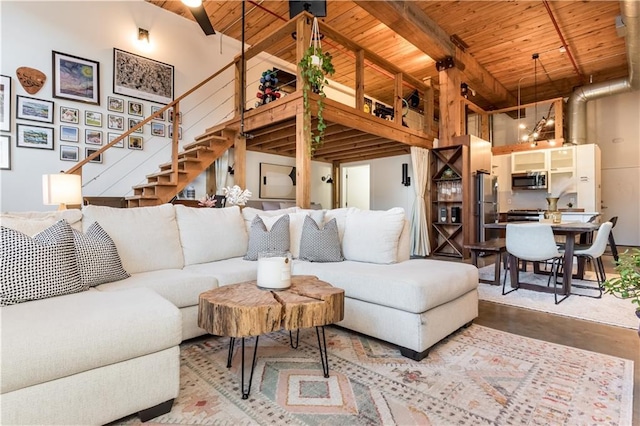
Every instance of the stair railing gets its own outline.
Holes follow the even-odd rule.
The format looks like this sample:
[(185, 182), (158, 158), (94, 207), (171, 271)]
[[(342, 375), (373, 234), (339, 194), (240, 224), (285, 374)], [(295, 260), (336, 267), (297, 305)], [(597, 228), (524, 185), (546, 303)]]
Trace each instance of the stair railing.
[(171, 162), (172, 166), (171, 182), (178, 183), (178, 163), (179, 141), (179, 124), (180, 102), (209, 82), (237, 63), (238, 59), (236, 58), (223, 67), (196, 85), (173, 101), (152, 114), (106, 145), (96, 151), (63, 173), (70, 174), (77, 174), (82, 176), (82, 167), (93, 159), (98, 157), (104, 152), (118, 143), (151, 121), (161, 116), (172, 107), (174, 112), (173, 117), (173, 126)]

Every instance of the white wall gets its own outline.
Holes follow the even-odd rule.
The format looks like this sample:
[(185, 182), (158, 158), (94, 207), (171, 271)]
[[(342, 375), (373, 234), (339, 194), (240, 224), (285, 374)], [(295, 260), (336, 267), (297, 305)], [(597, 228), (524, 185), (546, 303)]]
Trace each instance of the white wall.
[(601, 150), (602, 170), (602, 215), (605, 220), (618, 215), (617, 227), (613, 230), (617, 244), (640, 246), (640, 91), (635, 91), (591, 101), (587, 105), (587, 141), (598, 144)]
[[(87, 110), (102, 112), (104, 137), (109, 131), (106, 126), (107, 115), (106, 102), (108, 95), (113, 95), (113, 51), (114, 47), (175, 66), (175, 95), (178, 96), (229, 62), (239, 50), (239, 43), (226, 37), (214, 36), (206, 37), (195, 23), (142, 1), (103, 1), (81, 2), (74, 1), (12, 2), (2, 1), (2, 47), (0, 72), (13, 78), (12, 162), (12, 170), (0, 172), (2, 210), (42, 210), (56, 208), (41, 205), (41, 175), (69, 169), (75, 163), (59, 161), (59, 107), (66, 106), (79, 109), (82, 117)], [(112, 149), (105, 153), (102, 164), (89, 164), (83, 168), (84, 196), (121, 196), (131, 193), (131, 186), (144, 181), (144, 175), (156, 171), (159, 164), (170, 160), (170, 138), (151, 137), (148, 126), (144, 131), (144, 150)], [(55, 101), (54, 128), (55, 142), (53, 151), (15, 147), (15, 95), (28, 95), (18, 83), (14, 70), (21, 66), (33, 67), (42, 71), (47, 75), (46, 85), (33, 97)], [(52, 50), (100, 62), (100, 106), (90, 105), (52, 97)], [(233, 84), (226, 84), (232, 81), (234, 71), (230, 70), (208, 86), (207, 90), (193, 96), (181, 104), (183, 115), (183, 141), (189, 141), (209, 127), (222, 120), (233, 109)], [(149, 50), (140, 50), (136, 38), (138, 26), (150, 30), (151, 45)], [(151, 102), (143, 101), (145, 116), (150, 113)], [(85, 145), (82, 136), (79, 145), (83, 159)], [(84, 135), (84, 125), (81, 119), (80, 134)], [(126, 101), (132, 98), (116, 95)]]

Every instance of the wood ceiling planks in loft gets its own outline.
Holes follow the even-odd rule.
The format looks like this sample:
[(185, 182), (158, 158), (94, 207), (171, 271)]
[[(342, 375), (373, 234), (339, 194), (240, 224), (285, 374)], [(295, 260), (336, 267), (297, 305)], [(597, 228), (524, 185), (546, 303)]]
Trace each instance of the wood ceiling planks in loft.
[[(538, 100), (569, 96), (580, 81), (566, 54), (558, 53), (561, 43), (542, 1), (423, 1), (414, 3), (448, 35), (456, 34), (469, 46), (466, 51), (513, 95), (517, 95), (519, 81), (522, 86), (522, 103), (534, 101), (532, 53), (540, 53), (540, 62), (548, 73), (548, 78), (538, 66)], [(599, 82), (626, 76), (628, 72), (624, 40), (616, 35), (615, 18), (620, 12), (619, 1), (562, 1), (548, 2), (581, 72), (586, 82)], [(437, 88), (438, 74), (431, 58), (374, 18), (364, 9), (350, 1), (327, 0), (328, 17), (323, 19), (343, 34), (388, 60), (419, 79), (431, 77)], [(289, 18), (288, 1), (247, 1), (246, 42), (253, 45), (273, 25)], [(240, 39), (241, 32), (240, 17), (241, 3), (237, 1), (204, 1), (215, 29), (235, 39)], [(368, 95), (384, 100), (392, 97), (393, 88), (387, 77), (369, 69), (366, 83)], [(349, 59), (327, 41), (327, 46), (333, 54), (339, 69), (335, 80), (353, 88), (353, 66), (348, 65)], [(149, 2), (191, 19), (193, 19), (181, 2), (149, 0)], [(294, 52), (284, 43), (274, 45), (271, 53), (293, 63)]]

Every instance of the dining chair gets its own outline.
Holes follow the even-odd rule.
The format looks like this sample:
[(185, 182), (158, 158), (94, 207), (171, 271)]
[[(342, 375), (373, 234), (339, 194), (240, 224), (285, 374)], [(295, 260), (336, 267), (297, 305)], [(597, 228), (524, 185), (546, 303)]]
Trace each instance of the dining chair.
[[(551, 226), (545, 223), (534, 223), (518, 224), (514, 223), (506, 225), (506, 250), (509, 256), (509, 260), (523, 260), (534, 262), (542, 262), (551, 261), (551, 271), (548, 286), (552, 277), (554, 284), (554, 296), (555, 304), (558, 304), (569, 296), (569, 294), (564, 295), (562, 299), (558, 299), (556, 278), (563, 255), (558, 249)], [(506, 279), (506, 273), (503, 283), (502, 294), (505, 295), (519, 288), (515, 287), (511, 290), (505, 293)], [(516, 267), (515, 274), (520, 274)]]
[[(616, 263), (619, 259), (618, 252), (614, 237), (613, 236), (613, 232), (611, 231), (609, 234), (608, 242), (611, 249), (612, 255)], [(619, 217), (615, 216), (608, 221), (612, 223), (612, 229), (616, 225), (618, 218)]]
[(580, 294), (578, 295), (596, 298), (602, 298), (603, 283), (606, 279), (606, 276), (602, 258), (607, 246), (613, 224), (612, 222), (605, 222), (599, 227), (592, 245), (588, 247), (575, 249), (573, 255), (578, 258), (583, 257), (589, 259), (591, 264), (593, 265), (596, 277), (597, 287), (573, 283), (572, 287), (596, 290), (600, 291), (597, 297), (586, 294)]

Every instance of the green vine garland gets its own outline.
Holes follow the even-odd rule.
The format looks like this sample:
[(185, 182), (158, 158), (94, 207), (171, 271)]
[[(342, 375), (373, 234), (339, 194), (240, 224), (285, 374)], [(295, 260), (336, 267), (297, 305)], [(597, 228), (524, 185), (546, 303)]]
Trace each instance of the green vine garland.
[[(305, 119), (304, 131), (310, 131), (311, 135), (311, 143), (310, 150), (312, 156), (316, 149), (322, 145), (324, 133), (326, 126), (323, 118), (324, 102), (325, 95), (324, 90), (324, 85), (329, 83), (325, 75), (333, 75), (335, 70), (332, 64), (332, 54), (323, 52), (321, 48), (310, 46), (306, 51), (298, 65), (300, 69), (303, 82), (303, 104), (305, 111), (309, 111), (310, 107), (309, 100), (309, 91), (312, 90), (319, 95), (317, 102), (318, 109), (317, 116), (317, 126), (315, 132), (310, 125), (310, 118)], [(313, 64), (311, 59), (315, 54), (320, 60), (320, 66)]]

